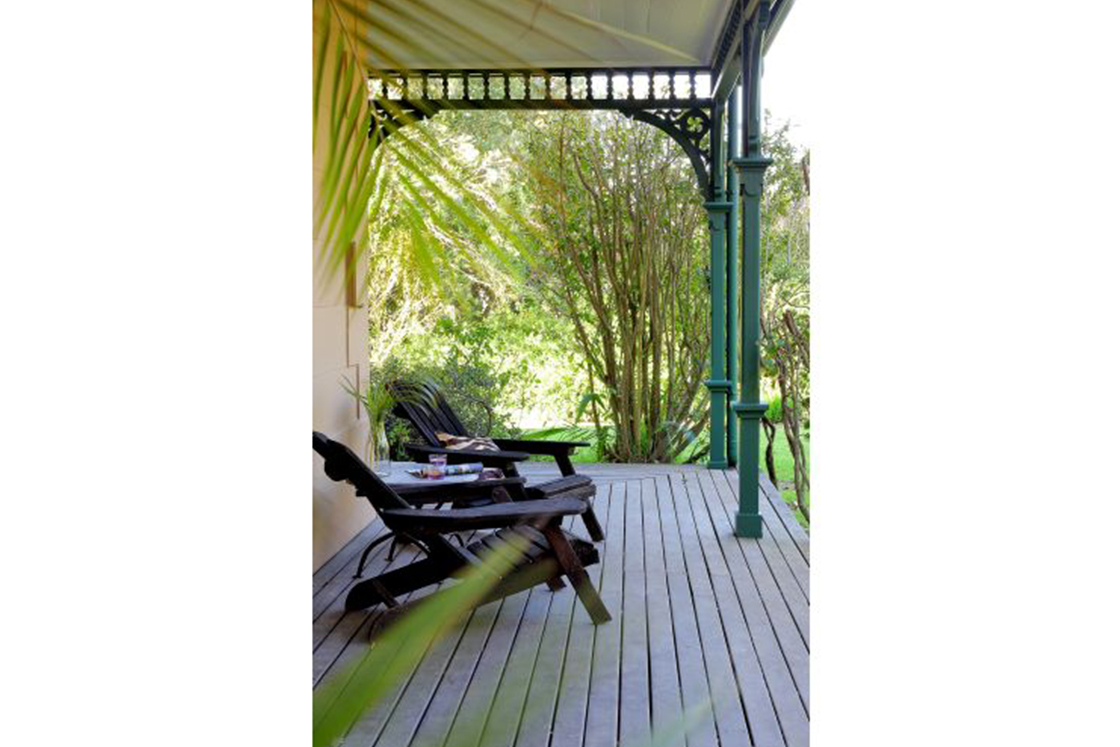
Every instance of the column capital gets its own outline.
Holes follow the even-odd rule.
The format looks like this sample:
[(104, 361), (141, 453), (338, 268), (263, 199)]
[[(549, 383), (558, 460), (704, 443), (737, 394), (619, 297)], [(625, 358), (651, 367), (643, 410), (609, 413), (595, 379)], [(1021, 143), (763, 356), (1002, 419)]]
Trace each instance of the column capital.
[(736, 401), (731, 404), (732, 409), (740, 419), (746, 419), (757, 420), (761, 418), (768, 409), (769, 405), (765, 402), (749, 403), (740, 401)]
[(713, 234), (722, 234), (727, 228), (728, 216), (730, 215), (732, 203), (720, 200), (705, 202), (703, 206), (707, 209), (708, 215), (709, 227)]
[(704, 385), (711, 391), (721, 391), (731, 393), (732, 389), (732, 381), (725, 379), (716, 379), (714, 378), (703, 381)]
[(745, 171), (763, 171), (773, 163), (772, 159), (759, 155), (750, 155), (742, 157), (731, 158), (731, 162), (737, 170), (741, 173)]
[(747, 197), (759, 197), (762, 192), (764, 171), (773, 163), (771, 159), (760, 156), (749, 156), (744, 158), (737, 158), (733, 160), (740, 177), (740, 189)]

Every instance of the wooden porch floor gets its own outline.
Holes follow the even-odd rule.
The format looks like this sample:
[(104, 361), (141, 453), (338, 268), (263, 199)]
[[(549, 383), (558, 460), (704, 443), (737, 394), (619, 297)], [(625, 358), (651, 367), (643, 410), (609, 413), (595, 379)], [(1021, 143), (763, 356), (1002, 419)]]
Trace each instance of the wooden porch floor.
[[(386, 702), (364, 714), (342, 744), (366, 747), (633, 747), (650, 744), (650, 734), (683, 723), (683, 714), (694, 714), (689, 732), (666, 743), (683, 747), (808, 745), (809, 721), (809, 540), (776, 491), (764, 478), (760, 499), (765, 528), (762, 540), (743, 540), (732, 536), (737, 474), (689, 466), (621, 465), (577, 465), (599, 485), (595, 505), (607, 538), (599, 547), (602, 562), (588, 569), (614, 619), (594, 627), (569, 587), (552, 594), (544, 585), (480, 608), (428, 651), (424, 660)], [(342, 605), (363, 546), (383, 529), (377, 520), (313, 576), (313, 678), (315, 685), (361, 652), (383, 610), (344, 613)], [(523, 471), (532, 483), (557, 474), (553, 466), (534, 462)], [(366, 577), (386, 567), (384, 544), (368, 565)], [(412, 551), (398, 553), (406, 563)], [(571, 531), (584, 533), (578, 521)]]

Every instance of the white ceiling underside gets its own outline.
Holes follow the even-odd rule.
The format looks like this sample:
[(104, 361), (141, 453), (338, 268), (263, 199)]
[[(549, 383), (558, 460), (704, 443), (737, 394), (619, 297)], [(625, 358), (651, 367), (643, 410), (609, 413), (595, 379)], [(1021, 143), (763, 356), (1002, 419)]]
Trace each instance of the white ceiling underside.
[(708, 66), (733, 0), (378, 0), (367, 5), (367, 37), (375, 49), (367, 61), (372, 69), (468, 69), (612, 67), (616, 68)]

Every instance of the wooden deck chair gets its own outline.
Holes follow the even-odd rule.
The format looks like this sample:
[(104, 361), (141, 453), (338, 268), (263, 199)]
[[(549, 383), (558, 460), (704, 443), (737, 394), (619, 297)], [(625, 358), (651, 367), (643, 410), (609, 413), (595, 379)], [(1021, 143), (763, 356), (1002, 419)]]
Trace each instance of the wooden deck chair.
[[(313, 448), (324, 460), (324, 471), (332, 480), (349, 482), (359, 495), (368, 499), (388, 528), (418, 546), (426, 557), (355, 584), (346, 598), (346, 610), (363, 609), (379, 603), (395, 608), (401, 595), (444, 580), (478, 564), (480, 555), (508, 543), (517, 534), (529, 542), (515, 567), (499, 580), (482, 603), (499, 599), (545, 582), (553, 591), (563, 587), (562, 577), (567, 577), (595, 625), (612, 619), (584, 568), (600, 561), (595, 546), (561, 529), (563, 516), (584, 514), (590, 507), (586, 499), (571, 496), (538, 500), (500, 502), (477, 507), (434, 510), (414, 508), (367, 467), (347, 446), (313, 431)], [(457, 532), (494, 529), (460, 550), (447, 540), (446, 535)]]
[[(394, 414), (410, 422), (426, 443), (405, 445), (413, 460), (426, 462), (431, 454), (444, 454), (450, 464), (480, 462), (485, 466), (499, 468), (508, 476), (518, 476), (516, 464), (534, 455), (552, 456), (561, 473), (562, 479), (534, 486), (539, 489), (552, 490), (562, 486), (565, 491), (593, 483), (589, 477), (577, 475), (569, 455), (577, 448), (587, 446), (588, 442), (490, 438), (497, 450), (478, 448), (446, 448), (438, 434), (470, 439), (481, 440), (478, 436), (470, 434), (435, 384), (430, 382), (415, 383), (398, 381), (390, 385), (390, 391), (396, 395)], [(602, 528), (593, 510), (589, 509), (582, 517), (592, 541), (598, 542), (603, 540)]]

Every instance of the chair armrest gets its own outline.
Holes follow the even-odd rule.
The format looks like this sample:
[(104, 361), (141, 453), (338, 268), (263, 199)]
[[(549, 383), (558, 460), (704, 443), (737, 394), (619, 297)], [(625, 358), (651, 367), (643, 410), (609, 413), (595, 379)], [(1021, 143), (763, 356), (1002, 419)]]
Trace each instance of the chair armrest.
[(470, 508), (439, 510), (419, 509), (390, 509), (379, 512), (388, 527), (412, 532), (447, 533), (467, 530), (508, 527), (533, 522), (546, 522), (558, 516), (575, 515), (585, 513), (590, 505), (582, 498), (563, 497), (543, 500), (499, 504)]
[(563, 454), (570, 454), (577, 448), (590, 446), (589, 442), (544, 440), (539, 441), (523, 439), (497, 439), (492, 439), (502, 450), (526, 452), (532, 454), (553, 455), (558, 453)]
[(591, 478), (579, 475), (574, 475), (527, 486), (525, 490), (526, 497), (533, 500), (548, 499), (556, 497), (570, 497), (589, 498), (595, 496), (597, 492), (596, 486)]
[(528, 460), (530, 454), (519, 451), (477, 451), (457, 449), (449, 449), (417, 444), (406, 444), (405, 448), (411, 457), (416, 461), (426, 462), (429, 455), (434, 454), (442, 454), (447, 456), (449, 464), (481, 462), (486, 466), (499, 466), (511, 462)]
[(419, 506), (428, 504), (449, 502), (453, 504), (472, 501), (476, 499), (483, 498), (493, 501), (492, 492), (498, 488), (514, 488), (525, 484), (525, 478), (520, 477), (449, 483), (436, 481), (404, 485), (393, 485), (393, 490), (408, 503)]

